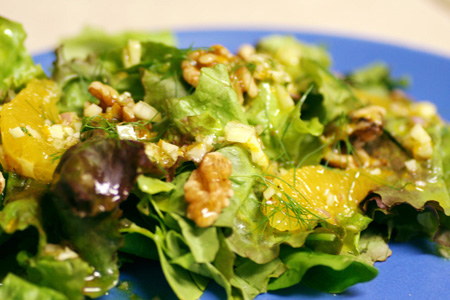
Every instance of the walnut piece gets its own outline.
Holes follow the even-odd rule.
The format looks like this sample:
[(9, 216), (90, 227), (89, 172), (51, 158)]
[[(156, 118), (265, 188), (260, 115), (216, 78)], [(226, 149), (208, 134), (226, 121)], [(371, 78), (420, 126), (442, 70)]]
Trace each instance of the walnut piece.
[(206, 67), (212, 67), (219, 63), (227, 65), (230, 76), (230, 80), (241, 104), (245, 101), (243, 95), (246, 91), (249, 97), (253, 98), (258, 95), (258, 88), (256, 82), (247, 66), (247, 63), (239, 56), (233, 55), (228, 49), (221, 45), (214, 45), (207, 50), (200, 49), (189, 53), (188, 58), (182, 62), (181, 66), (183, 77), (190, 85), (197, 87), (199, 82), (201, 68)]
[(374, 105), (362, 108), (355, 111), (350, 115), (352, 121), (349, 127), (349, 135), (351, 143), (357, 148), (361, 148), (364, 144), (373, 140), (379, 136), (383, 133), (383, 120), (386, 113), (385, 108), (378, 106)]
[(217, 152), (213, 152), (205, 155), (198, 168), (192, 172), (188, 180), (184, 185), (185, 199), (189, 204), (187, 210), (187, 217), (192, 220), (200, 227), (207, 227), (212, 225), (218, 218), (223, 208), (227, 207), (233, 194), (230, 178), (232, 171), (232, 165), (229, 159)]

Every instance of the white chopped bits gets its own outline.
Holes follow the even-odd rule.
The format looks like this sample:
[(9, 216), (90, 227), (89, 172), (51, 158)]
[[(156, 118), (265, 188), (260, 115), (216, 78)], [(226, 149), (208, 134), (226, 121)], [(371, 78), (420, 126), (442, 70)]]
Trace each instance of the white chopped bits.
[(164, 152), (172, 158), (172, 160), (176, 161), (179, 155), (179, 147), (175, 145), (162, 141), (161, 143), (161, 147)]
[(178, 161), (178, 157), (182, 155), (182, 152), (178, 146), (168, 143), (162, 140), (160, 140), (157, 144), (153, 143), (149, 143), (145, 145), (145, 152), (148, 158), (152, 161), (157, 163), (163, 167), (168, 168), (174, 165)]
[(263, 193), (264, 198), (268, 200), (272, 198), (275, 194), (276, 193), (275, 189), (271, 188), (273, 187), (268, 187)]
[(72, 127), (69, 127), (67, 126), (63, 128), (64, 133), (70, 136), (73, 135), (74, 135), (75, 131)]
[(128, 125), (117, 125), (116, 128), (117, 131), (120, 138), (120, 139), (125, 140), (137, 140), (137, 137), (134, 128), (131, 124), (126, 124)]
[(37, 139), (42, 139), (42, 138), (38, 131), (32, 128), (32, 127), (28, 125), (25, 127), (27, 132), (32, 136)]
[(187, 159), (193, 161), (197, 163), (200, 163), (205, 155), (211, 150), (212, 146), (210, 147), (205, 143), (197, 143), (192, 147), (188, 150), (186, 151), (185, 155)]
[(25, 133), (20, 126), (17, 127), (9, 129), (9, 133), (15, 138), (19, 138), (25, 136)]
[(428, 134), (421, 124), (415, 124), (411, 130), (410, 134), (412, 138), (418, 142), (423, 143), (430, 142), (431, 140), (430, 136)]
[(124, 66), (127, 68), (140, 63), (142, 53), (142, 49), (140, 41), (134, 40), (128, 40), (128, 43), (126, 48), (124, 48), (123, 53), (123, 57), (122, 55)]
[(429, 119), (437, 115), (437, 110), (436, 106), (432, 103), (427, 101), (421, 101), (423, 102), (414, 103), (412, 107), (413, 109), (413, 113), (425, 119)]
[(158, 161), (160, 155), (159, 154), (159, 148), (156, 144), (152, 143), (150, 143), (145, 145), (145, 153), (147, 156), (151, 161)]
[(92, 117), (100, 115), (102, 112), (102, 108), (99, 106), (93, 103), (94, 104), (91, 104), (84, 109), (84, 115), (88, 117)]
[(139, 101), (133, 108), (133, 112), (136, 118), (141, 120), (145, 120), (157, 122), (161, 121), (161, 114), (153, 107), (147, 103), (143, 101)]
[(432, 157), (433, 152), (432, 139), (423, 127), (423, 126), (419, 124), (415, 124), (411, 130), (409, 134), (412, 140), (412, 151), (415, 158), (422, 159), (428, 159)]
[(405, 161), (405, 166), (408, 170), (409, 171), (413, 173), (417, 171), (417, 163), (415, 159), (410, 159), (412, 160)]
[(63, 139), (64, 137), (64, 132), (62, 124), (55, 124), (53, 125), (48, 127), (51, 137), (58, 139)]
[(232, 121), (228, 123), (227, 123), (224, 129), (225, 134), (225, 138), (227, 141), (241, 143), (246, 143), (254, 134), (255, 136), (255, 130), (253, 126), (243, 124), (236, 121)]
[(269, 162), (267, 155), (263, 152), (261, 143), (257, 137), (255, 128), (252, 126), (243, 124), (236, 121), (232, 121), (227, 123), (224, 129), (225, 135), (225, 139), (230, 142), (234, 142), (243, 144), (247, 148), (249, 149), (251, 153), (252, 161), (256, 164), (264, 168), (268, 166)]
[(378, 176), (376, 175), (381, 175), (381, 173), (382, 173), (380, 168), (377, 168), (370, 170), (370, 174), (374, 175)]

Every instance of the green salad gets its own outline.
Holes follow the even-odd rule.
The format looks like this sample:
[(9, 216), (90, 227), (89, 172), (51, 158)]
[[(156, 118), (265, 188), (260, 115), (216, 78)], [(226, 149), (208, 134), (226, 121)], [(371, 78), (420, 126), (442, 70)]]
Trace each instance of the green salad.
[(222, 286), (229, 299), (253, 299), (259, 294), (292, 286), (300, 283), (327, 293), (339, 293), (358, 283), (369, 281), (378, 276), (374, 262), (387, 260), (391, 253), (387, 242), (425, 236), (434, 240), (439, 253), (448, 258), (450, 242), (450, 201), (448, 184), (450, 175), (450, 127), (438, 116), (435, 106), (428, 102), (413, 102), (401, 89), (407, 85), (405, 78), (392, 78), (388, 66), (377, 63), (342, 75), (331, 70), (331, 58), (324, 48), (303, 43), (290, 36), (269, 35), (254, 45), (244, 45), (234, 54), (218, 43), (207, 48), (179, 49), (172, 33), (125, 32), (114, 35), (88, 28), (79, 36), (64, 40), (55, 51), (56, 56), (51, 75), (46, 75), (40, 66), (35, 64), (24, 46), (26, 35), (20, 24), (0, 17), (0, 164), (0, 299), (73, 300), (99, 297), (118, 284), (121, 264), (144, 260), (158, 260), (169, 285), (180, 299), (198, 300), (211, 280)]

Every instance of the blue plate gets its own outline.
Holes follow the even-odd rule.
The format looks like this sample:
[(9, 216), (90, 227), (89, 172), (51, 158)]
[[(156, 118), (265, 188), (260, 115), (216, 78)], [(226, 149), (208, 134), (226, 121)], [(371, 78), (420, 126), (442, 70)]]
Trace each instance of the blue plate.
[[(432, 101), (437, 105), (439, 112), (445, 119), (450, 120), (450, 62), (450, 58), (377, 42), (327, 35), (282, 31), (217, 30), (213, 31), (179, 31), (177, 35), (180, 47), (204, 47), (216, 44), (222, 44), (235, 52), (242, 43), (255, 43), (259, 38), (273, 33), (290, 34), (308, 43), (321, 44), (328, 48), (333, 58), (333, 69), (340, 72), (346, 72), (373, 62), (382, 61), (387, 63), (392, 69), (394, 76), (408, 75), (412, 83), (407, 92), (415, 99)], [(356, 285), (341, 294), (325, 294), (300, 285), (287, 289), (260, 295), (257, 300), (306, 299), (362, 299), (366, 300), (393, 299), (442, 299), (450, 295), (450, 262), (438, 256), (432, 243), (426, 240), (415, 240), (408, 243), (389, 243), (393, 254), (386, 262), (376, 263), (380, 275), (372, 281)], [(162, 299), (177, 299), (167, 283), (157, 262), (139, 261), (135, 264), (125, 264), (121, 270), (121, 280), (128, 288), (115, 288), (100, 300), (151, 299), (158, 297)], [(226, 299), (225, 291), (215, 284), (211, 284), (201, 299), (205, 300)], [(48, 71), (54, 58), (52, 53), (44, 53), (34, 57)]]

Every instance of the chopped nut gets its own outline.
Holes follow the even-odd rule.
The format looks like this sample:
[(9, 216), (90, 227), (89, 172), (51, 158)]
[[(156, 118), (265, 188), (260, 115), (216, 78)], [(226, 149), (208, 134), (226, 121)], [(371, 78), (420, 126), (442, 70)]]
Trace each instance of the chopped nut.
[(373, 140), (377, 137), (382, 134), (383, 130), (383, 121), (386, 111), (383, 107), (377, 106), (368, 106), (355, 111), (351, 115), (352, 122), (349, 127), (349, 135), (350, 139), (356, 148), (360, 148), (366, 143)]
[(250, 61), (251, 57), (255, 54), (255, 47), (249, 44), (243, 44), (239, 49), (237, 55), (246, 61)]
[(99, 100), (100, 100), (100, 106), (104, 109), (106, 109), (106, 107), (111, 106), (116, 102), (119, 100), (119, 94), (115, 89), (108, 85), (102, 83), (98, 81), (94, 81), (89, 85), (88, 89), (89, 93), (90, 93)]
[[(184, 60), (181, 65), (183, 77), (190, 85), (197, 87), (199, 81), (201, 68), (206, 67), (212, 67), (217, 64), (224, 64), (228, 66), (228, 70), (230, 74), (230, 78), (232, 85), (236, 92), (240, 102), (243, 103), (243, 93), (246, 92), (250, 98), (256, 97), (258, 94), (258, 89), (253, 75), (249, 70), (244, 59), (239, 56), (235, 56), (227, 49), (223, 46), (219, 45), (214, 45), (208, 50), (199, 50), (189, 53), (188, 57), (189, 59)], [(244, 56), (247, 53), (243, 53)]]
[(215, 54), (211, 53), (207, 53), (202, 55), (198, 58), (198, 60), (201, 64), (208, 65), (206, 64), (211, 64), (217, 61), (217, 56)]
[(195, 67), (195, 65), (190, 62), (186, 60), (182, 62), (181, 66), (183, 74), (183, 78), (191, 85), (195, 87), (197, 87), (200, 75), (200, 70)]
[(255, 81), (247, 67), (240, 67), (236, 72), (235, 77), (236, 79), (239, 83), (243, 92), (247, 92), (248, 95), (253, 98), (257, 96), (258, 94), (258, 88)]
[(217, 152), (213, 152), (205, 155), (198, 169), (193, 171), (184, 186), (185, 200), (189, 203), (187, 211), (187, 217), (191, 219), (200, 227), (207, 227), (212, 225), (218, 218), (223, 208), (228, 207), (230, 198), (234, 195), (229, 178), (232, 172), (232, 165), (228, 158)]

